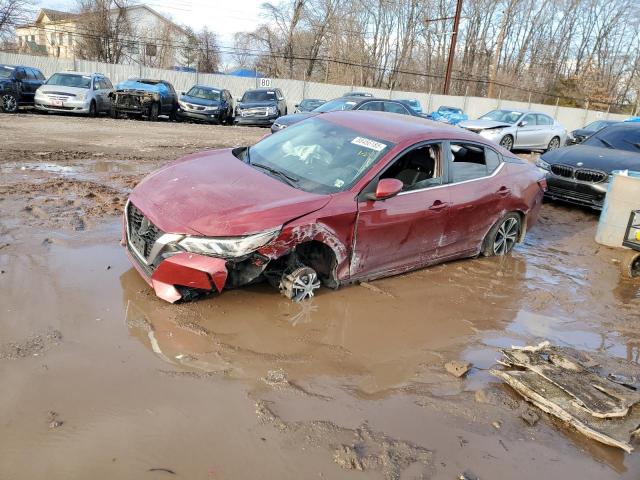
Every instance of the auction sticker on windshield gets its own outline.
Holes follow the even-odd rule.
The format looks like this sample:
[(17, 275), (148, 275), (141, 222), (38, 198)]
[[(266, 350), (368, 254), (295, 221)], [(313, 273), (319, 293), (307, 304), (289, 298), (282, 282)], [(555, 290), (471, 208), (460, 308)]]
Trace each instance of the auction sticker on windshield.
[(353, 144), (371, 149), (380, 152), (386, 148), (385, 144), (366, 138), (362, 137), (356, 137), (350, 142)]

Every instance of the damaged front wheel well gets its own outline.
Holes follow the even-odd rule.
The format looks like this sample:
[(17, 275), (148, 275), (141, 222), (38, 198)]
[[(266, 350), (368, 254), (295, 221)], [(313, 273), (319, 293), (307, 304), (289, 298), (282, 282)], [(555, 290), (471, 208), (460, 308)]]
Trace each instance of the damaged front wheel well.
[(312, 240), (298, 245), (289, 253), (270, 263), (268, 268), (269, 272), (265, 272), (267, 277), (273, 277), (279, 279), (282, 274), (302, 266), (306, 266), (312, 268), (317, 274), (322, 283), (329, 288), (337, 288), (339, 284), (337, 277), (337, 258), (331, 247), (317, 240)]

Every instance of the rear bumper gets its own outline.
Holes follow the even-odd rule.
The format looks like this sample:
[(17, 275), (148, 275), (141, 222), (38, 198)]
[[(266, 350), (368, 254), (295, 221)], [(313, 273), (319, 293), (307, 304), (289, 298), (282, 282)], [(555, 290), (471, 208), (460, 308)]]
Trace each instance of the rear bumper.
[(601, 211), (608, 188), (608, 183), (590, 183), (577, 181), (552, 175), (547, 175), (547, 181), (548, 189), (545, 193), (545, 197), (552, 199), (556, 199), (579, 205), (585, 206), (599, 210)]

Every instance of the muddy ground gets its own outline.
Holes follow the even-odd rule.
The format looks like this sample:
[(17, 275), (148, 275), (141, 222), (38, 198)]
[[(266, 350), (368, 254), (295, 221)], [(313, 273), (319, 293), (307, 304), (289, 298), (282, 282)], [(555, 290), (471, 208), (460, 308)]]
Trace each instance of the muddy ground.
[[(22, 114), (0, 118), (0, 479), (237, 479), (241, 478), (454, 479), (467, 472), (468, 478), (538, 480), (542, 478), (637, 479), (640, 474), (640, 454), (627, 455), (584, 438), (542, 413), (533, 426), (527, 404), (487, 372), (499, 357), (498, 348), (547, 340), (636, 363), (639, 355), (638, 321), (640, 284), (620, 280), (617, 251), (593, 242), (598, 216), (588, 210), (546, 203), (539, 223), (510, 257), (459, 261), (397, 277), (331, 291), (323, 290), (311, 303), (293, 304), (265, 285), (252, 286), (192, 304), (170, 305), (157, 299), (130, 265), (120, 245), (120, 214), (128, 192), (144, 174), (183, 154), (208, 148), (249, 144), (266, 132), (259, 129)], [(475, 367), (461, 380), (445, 372), (444, 364), (450, 360), (471, 361)]]

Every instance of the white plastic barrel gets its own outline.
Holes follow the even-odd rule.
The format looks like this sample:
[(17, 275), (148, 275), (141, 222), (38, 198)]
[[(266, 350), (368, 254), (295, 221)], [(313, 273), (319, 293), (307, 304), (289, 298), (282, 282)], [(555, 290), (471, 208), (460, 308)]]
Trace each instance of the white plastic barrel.
[(628, 171), (613, 171), (613, 177), (608, 188), (600, 218), (595, 239), (598, 243), (608, 246), (621, 248), (624, 237), (628, 224), (631, 212), (640, 209), (640, 172)]

